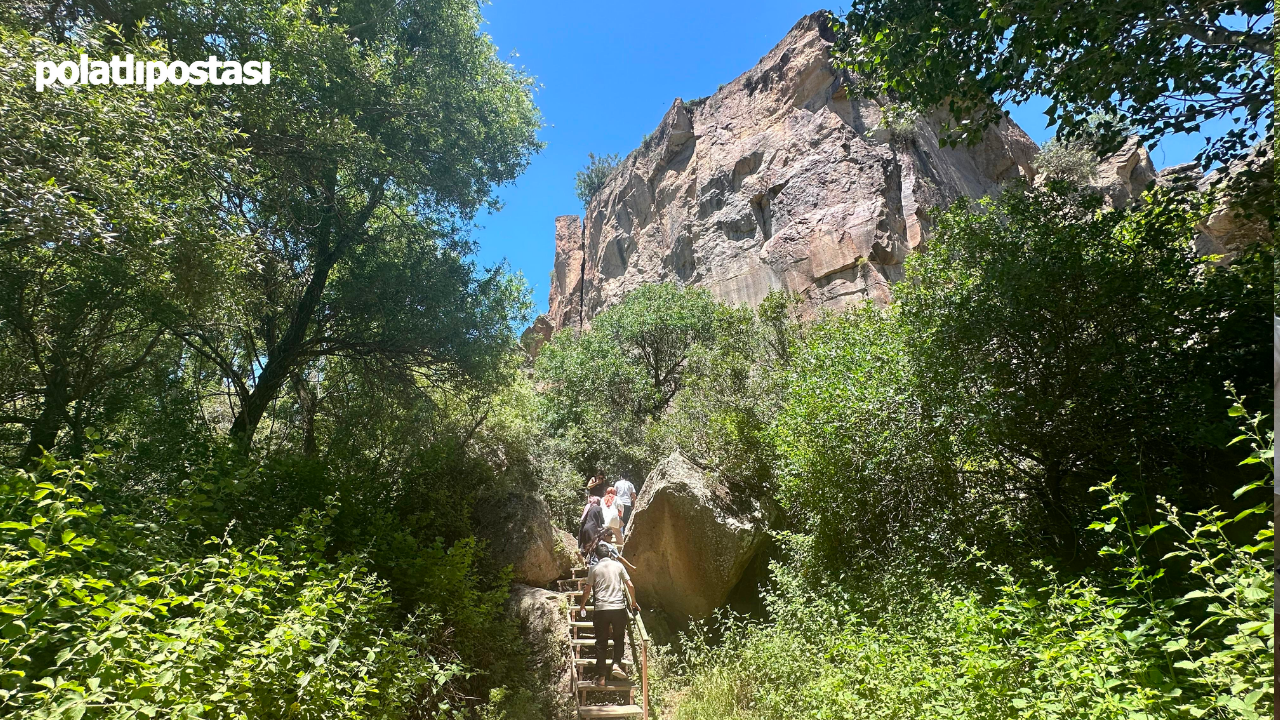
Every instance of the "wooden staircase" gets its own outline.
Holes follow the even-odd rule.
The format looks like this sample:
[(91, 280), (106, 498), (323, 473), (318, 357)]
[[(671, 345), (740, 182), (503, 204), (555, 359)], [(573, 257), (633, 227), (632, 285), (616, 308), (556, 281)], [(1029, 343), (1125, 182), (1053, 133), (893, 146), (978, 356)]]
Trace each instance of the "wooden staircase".
[(628, 625), (625, 643), (629, 658), (624, 657), (622, 669), (629, 679), (623, 680), (609, 677), (604, 686), (597, 685), (594, 678), (595, 640), (592, 619), (595, 607), (588, 604), (586, 618), (578, 617), (578, 605), (581, 600), (586, 568), (574, 568), (572, 579), (558, 581), (559, 590), (565, 593), (568, 601), (569, 623), (574, 661), (575, 696), (579, 718), (649, 718), (647, 664), (649, 637), (637, 612)]

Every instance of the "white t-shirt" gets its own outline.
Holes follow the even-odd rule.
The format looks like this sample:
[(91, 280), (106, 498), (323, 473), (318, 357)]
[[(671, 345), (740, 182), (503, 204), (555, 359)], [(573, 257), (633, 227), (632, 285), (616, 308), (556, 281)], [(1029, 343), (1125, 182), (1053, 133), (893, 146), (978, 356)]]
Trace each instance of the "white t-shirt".
[(618, 502), (624, 505), (632, 505), (636, 491), (634, 485), (627, 480), (623, 479), (618, 479), (613, 486), (617, 494)]

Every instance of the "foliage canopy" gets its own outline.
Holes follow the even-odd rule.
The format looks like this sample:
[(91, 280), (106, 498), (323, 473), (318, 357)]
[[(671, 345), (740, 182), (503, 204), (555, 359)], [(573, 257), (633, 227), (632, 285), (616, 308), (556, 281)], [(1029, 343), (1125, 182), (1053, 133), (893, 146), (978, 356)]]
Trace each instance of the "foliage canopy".
[[(1103, 152), (1115, 150), (1130, 127), (1147, 142), (1168, 133), (1196, 133), (1209, 119), (1236, 118), (1238, 125), (1206, 145), (1199, 158), (1205, 168), (1240, 157), (1270, 129), (1273, 112), (1273, 63), (1272, 4), (1261, 0), (1202, 3), (1171, 3), (1143, 0), (1062, 3), (1051, 0), (1021, 0), (1006, 3), (940, 2), (933, 0), (870, 0), (854, 3), (843, 19), (835, 19), (837, 61), (853, 72), (863, 92), (900, 97), (925, 114), (941, 105), (950, 119), (954, 142), (979, 140), (986, 127), (1006, 116), (1003, 108), (1040, 95), (1051, 99), (1046, 115), (1068, 141), (1100, 130)], [(1098, 126), (1090, 122), (1098, 116), (1113, 119)]]

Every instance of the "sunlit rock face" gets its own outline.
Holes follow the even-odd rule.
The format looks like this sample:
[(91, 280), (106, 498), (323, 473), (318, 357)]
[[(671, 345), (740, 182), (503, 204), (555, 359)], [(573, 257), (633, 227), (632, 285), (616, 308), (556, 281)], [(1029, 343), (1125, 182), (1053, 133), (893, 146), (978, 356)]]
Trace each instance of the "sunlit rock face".
[(822, 14), (806, 16), (754, 67), (707, 98), (686, 102), (676, 99), (654, 132), (627, 157), (587, 207), (585, 217), (556, 217), (556, 251), (548, 317), (554, 329), (582, 326), (640, 284), (669, 281), (706, 288), (727, 303), (755, 305), (773, 289), (787, 289), (803, 297), (806, 310), (843, 307), (855, 301), (889, 302), (892, 282), (902, 277), (902, 262), (928, 234), (927, 210), (962, 197), (981, 197), (1013, 178), (1031, 177), (1036, 144), (1011, 121), (989, 129), (979, 145), (951, 149), (938, 146), (940, 117), (923, 118), (892, 131), (881, 127), (882, 107), (877, 100), (849, 97), (830, 59), (831, 37)]
[(758, 500), (742, 495), (733, 496), (725, 485), (676, 451), (659, 463), (644, 481), (632, 517), (625, 546), (626, 556), (637, 568), (631, 573), (641, 607), (663, 609), (669, 616), (683, 620), (705, 618), (724, 603), (767, 540), (770, 510)]

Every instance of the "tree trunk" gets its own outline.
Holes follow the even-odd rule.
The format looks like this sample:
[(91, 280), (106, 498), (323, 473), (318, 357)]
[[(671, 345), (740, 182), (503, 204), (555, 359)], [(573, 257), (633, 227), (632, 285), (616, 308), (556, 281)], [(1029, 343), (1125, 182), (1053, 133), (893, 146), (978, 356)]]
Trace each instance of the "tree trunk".
[(289, 326), (277, 344), (268, 351), (267, 361), (253, 389), (239, 410), (232, 424), (230, 435), (241, 444), (246, 454), (252, 445), (256, 429), (267, 409), (287, 380), (300, 369), (307, 359), (304, 349), (308, 331), (321, 300), (327, 281), (327, 277), (341, 253), (335, 251), (326, 254), (318, 261), (311, 279), (296, 308)]
[(319, 397), (305, 376), (300, 372), (294, 375), (294, 383), (303, 425), (303, 455), (308, 458), (314, 458), (318, 453), (318, 449), (315, 431), (315, 419), (318, 411)]
[(28, 444), (23, 453), (23, 457), (29, 461), (38, 458), (45, 452), (54, 448), (60, 431), (65, 423), (68, 407), (71, 401), (70, 384), (70, 375), (65, 365), (55, 358), (51, 364), (50, 371), (46, 377), (46, 385), (43, 395), (43, 406), (41, 412), (31, 427)]
[[(261, 418), (289, 377), (296, 373), (309, 358), (306, 349), (307, 335), (324, 292), (329, 273), (358, 235), (382, 200), (385, 190), (381, 185), (371, 192), (362, 210), (348, 223), (341, 222), (336, 211), (330, 204), (316, 236), (332, 242), (323, 242), (314, 267), (312, 276), (296, 308), (288, 326), (278, 343), (268, 349), (267, 361), (252, 391), (240, 409), (231, 427), (230, 436), (241, 444), (245, 454), (251, 448), (254, 434)], [(336, 169), (327, 182), (328, 195), (332, 197), (337, 184)]]

